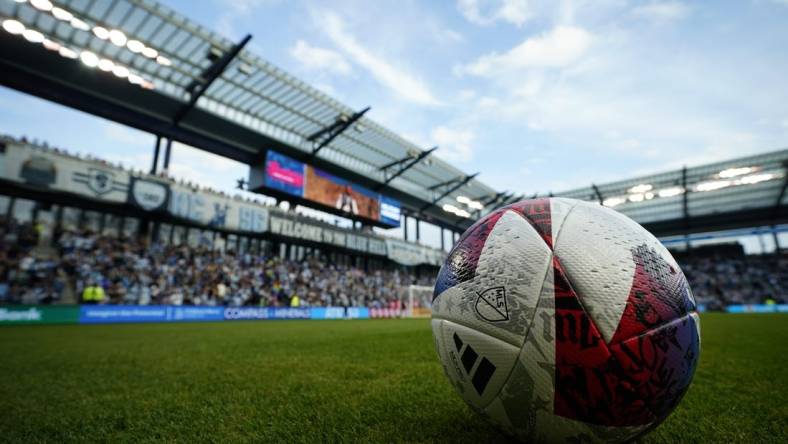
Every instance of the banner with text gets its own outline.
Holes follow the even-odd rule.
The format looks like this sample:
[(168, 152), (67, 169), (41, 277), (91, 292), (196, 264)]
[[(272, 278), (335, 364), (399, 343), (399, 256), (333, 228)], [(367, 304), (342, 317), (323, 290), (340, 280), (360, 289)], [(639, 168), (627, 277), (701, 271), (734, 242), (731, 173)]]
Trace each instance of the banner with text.
[(0, 325), (7, 324), (58, 324), (77, 323), (79, 320), (79, 306), (9, 306), (7, 307), (0, 307)]
[(270, 232), (275, 235), (302, 240), (328, 244), (353, 250), (382, 256), (386, 254), (386, 245), (383, 240), (367, 235), (351, 232), (347, 230), (331, 228), (324, 224), (293, 217), (285, 217), (272, 213), (270, 217)]

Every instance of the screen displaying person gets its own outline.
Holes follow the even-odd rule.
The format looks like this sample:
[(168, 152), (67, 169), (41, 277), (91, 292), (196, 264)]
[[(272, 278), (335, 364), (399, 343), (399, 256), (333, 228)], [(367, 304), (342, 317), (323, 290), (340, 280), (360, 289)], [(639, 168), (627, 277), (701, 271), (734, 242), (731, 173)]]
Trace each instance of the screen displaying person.
[(350, 213), (356, 215), (358, 214), (358, 203), (356, 199), (352, 196), (352, 190), (350, 186), (347, 185), (342, 188), (342, 190), (336, 202), (336, 208), (344, 212)]

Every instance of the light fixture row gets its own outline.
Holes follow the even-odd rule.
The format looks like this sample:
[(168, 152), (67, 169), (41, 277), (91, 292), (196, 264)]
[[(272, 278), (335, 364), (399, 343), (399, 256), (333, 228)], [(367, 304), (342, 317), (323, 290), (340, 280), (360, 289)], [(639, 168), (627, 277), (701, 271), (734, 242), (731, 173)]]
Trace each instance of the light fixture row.
[(97, 68), (103, 71), (112, 73), (117, 77), (127, 79), (130, 83), (141, 86), (146, 89), (154, 89), (155, 85), (138, 74), (131, 71), (128, 67), (104, 58), (101, 58), (94, 53), (86, 50), (79, 52), (47, 37), (39, 31), (31, 28), (26, 28), (24, 24), (14, 19), (7, 19), (2, 22), (2, 29), (13, 35), (17, 35), (21, 36), (31, 43), (36, 43), (41, 44), (48, 50), (56, 52), (63, 57), (71, 59), (75, 59), (79, 58), (84, 65), (91, 68)]
[[(55, 6), (50, 0), (29, 0), (30, 4), (35, 8), (43, 12), (49, 13), (58, 20), (68, 23), (73, 27), (80, 30), (92, 32), (99, 39), (106, 40), (119, 47), (124, 47), (133, 53), (138, 53), (164, 66), (170, 66), (172, 63), (170, 59), (160, 53), (156, 49), (146, 45), (142, 42), (138, 40), (128, 38), (121, 30), (115, 29), (108, 29), (98, 25), (92, 27), (85, 21), (78, 17), (73, 13), (63, 8)], [(19, 3), (26, 3), (28, 0), (14, 0)]]

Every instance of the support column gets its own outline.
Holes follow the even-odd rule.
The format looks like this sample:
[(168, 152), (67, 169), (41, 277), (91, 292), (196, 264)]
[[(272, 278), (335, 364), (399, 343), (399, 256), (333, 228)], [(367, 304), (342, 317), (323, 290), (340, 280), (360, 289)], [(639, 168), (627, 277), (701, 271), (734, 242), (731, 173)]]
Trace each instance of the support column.
[(414, 218), (415, 222), (415, 238), (417, 243), (420, 242), (420, 221), (418, 218)]
[(162, 136), (158, 135), (156, 137), (156, 141), (154, 149), (153, 159), (151, 168), (150, 173), (152, 174), (156, 174), (157, 172), (158, 164), (158, 160), (160, 152), (160, 147), (161, 137)]
[(403, 226), (404, 240), (407, 241), (408, 241), (408, 216), (403, 214)]
[(779, 241), (779, 237), (775, 226), (772, 226), (772, 233), (775, 246), (775, 254), (779, 256), (781, 253), (782, 248)]
[(164, 171), (168, 171), (170, 162), (171, 152), (172, 143), (172, 139), (168, 138), (166, 146), (164, 155), (163, 168)]
[(11, 220), (13, 216), (13, 212), (16, 202), (16, 197), (11, 196), (13, 197), (9, 197), (9, 202), (6, 213), (6, 218), (7, 220)]
[(31, 220), (33, 224), (34, 225), (38, 223), (38, 221), (40, 210), (40, 202), (35, 201), (33, 206), (31, 210)]
[(85, 211), (83, 208), (79, 208), (79, 212), (77, 222), (77, 226), (79, 230), (83, 230), (84, 228), (86, 217)]
[(444, 237), (445, 237), (444, 229), (442, 226), (440, 229), (440, 246), (442, 251), (445, 251), (445, 241)]
[(52, 237), (59, 237), (59, 234), (62, 232), (63, 228), (62, 224), (64, 208), (63, 205), (58, 205), (55, 214), (55, 218), (53, 230), (54, 236)]
[(124, 215), (119, 218), (117, 230), (117, 236), (118, 240), (123, 238), (125, 225), (126, 218)]

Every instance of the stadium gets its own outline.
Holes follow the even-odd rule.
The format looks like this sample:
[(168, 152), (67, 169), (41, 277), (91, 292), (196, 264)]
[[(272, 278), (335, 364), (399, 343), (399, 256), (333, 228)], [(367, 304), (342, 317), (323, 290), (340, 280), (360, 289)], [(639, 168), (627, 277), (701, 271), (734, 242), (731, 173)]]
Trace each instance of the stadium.
[[(423, 146), (369, 117), (378, 104), (354, 109), (260, 56), (250, 34), (234, 41), (189, 18), (190, 13), (148, 0), (0, 0), (0, 83), (11, 97), (27, 97), (129, 128), (151, 140), (144, 167), (122, 163), (90, 146), (68, 146), (2, 124), (0, 137), (0, 332), (3, 336), (0, 387), (0, 433), (6, 442), (165, 441), (362, 442), (508, 442), (523, 438), (507, 409), (509, 428), (495, 423), (493, 407), (479, 408), (450, 376), (441, 347), (454, 347), (478, 395), (496, 383), (495, 368), (454, 333), (453, 342), (432, 331), (454, 310), (445, 297), (473, 280), (463, 274), (468, 249), (480, 231), (488, 230), (473, 260), (478, 276), (487, 265), (498, 275), (526, 253), (509, 251), (527, 235), (498, 240), (493, 229), (521, 212), (526, 229), (559, 255), (559, 235), (572, 236), (569, 213), (591, 212), (574, 245), (584, 243), (608, 213), (637, 223), (670, 255), (685, 276), (692, 307), (681, 312), (682, 319), (700, 319), (703, 329), (683, 359), (699, 359), (670, 408), (648, 404), (650, 419), (628, 437), (643, 442), (784, 442), (788, 437), (785, 342), (788, 301), (788, 148), (721, 157), (655, 173), (619, 172), (614, 180), (555, 190), (500, 187), (467, 163), (441, 155), (442, 146)], [(242, 165), (245, 177), (221, 177), (222, 188), (178, 174), (177, 144)], [(477, 318), (492, 323), (514, 320), (515, 298), (494, 286), (473, 291)], [(550, 313), (540, 303), (524, 310), (533, 318), (556, 316), (555, 336), (562, 336), (558, 275), (565, 272), (568, 291), (588, 291), (571, 267), (554, 260)], [(562, 391), (555, 397), (555, 415), (608, 427), (631, 426), (627, 420), (594, 417), (561, 404)], [(617, 441), (594, 427), (595, 434), (573, 436), (574, 442)], [(497, 241), (508, 260), (486, 259)], [(674, 374), (665, 363), (653, 372), (668, 381)], [(597, 338), (614, 345), (599, 317)], [(617, 245), (630, 241), (605, 232), (599, 238)], [(551, 369), (556, 388), (563, 378), (555, 357)], [(520, 277), (515, 269), (505, 281), (509, 292)], [(545, 201), (550, 232), (542, 231)], [(597, 316), (589, 298), (581, 310)], [(633, 409), (610, 410), (634, 419)], [(527, 337), (514, 345), (527, 351)], [(487, 331), (470, 322), (461, 327)]]

